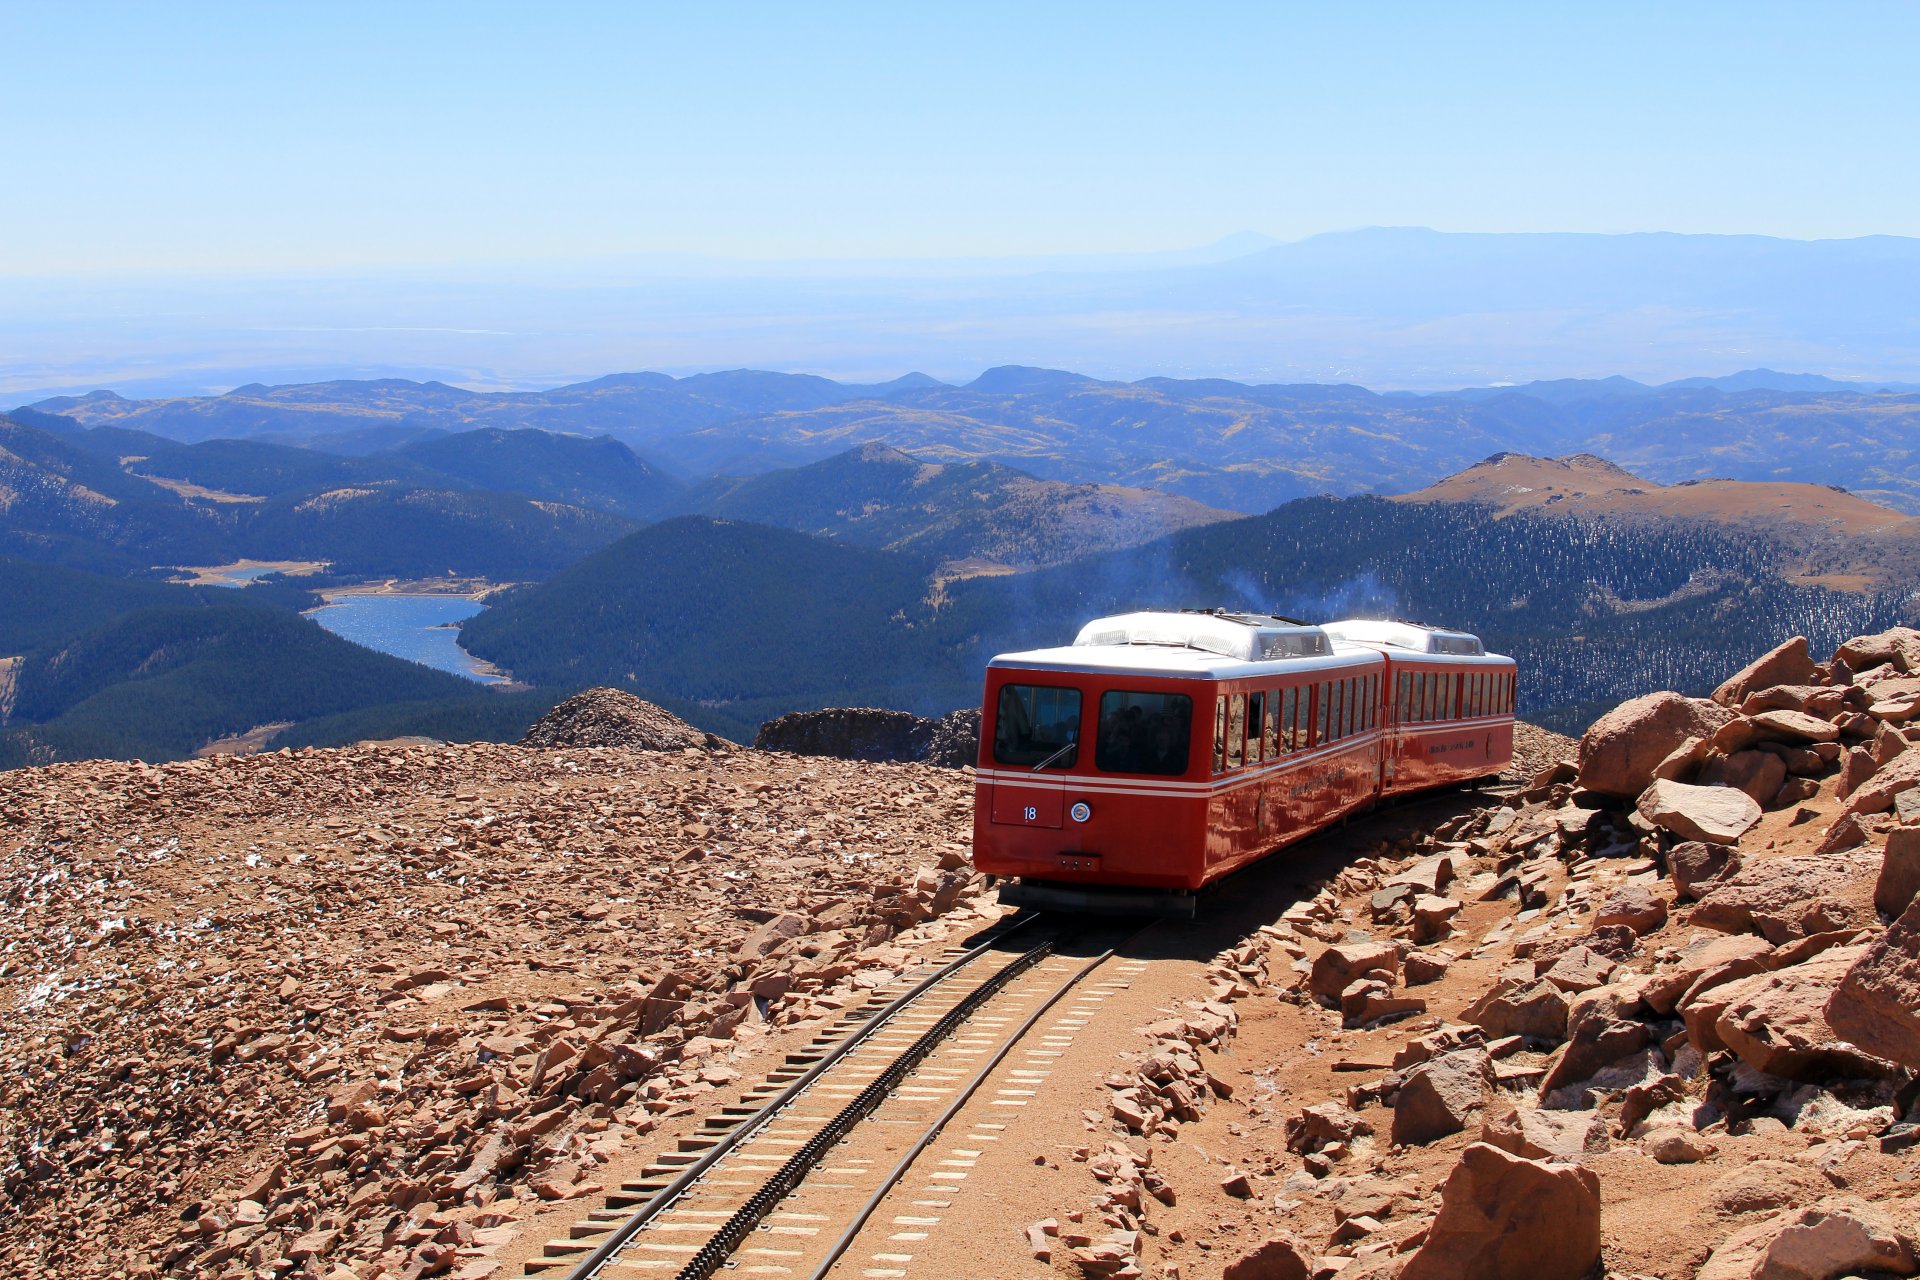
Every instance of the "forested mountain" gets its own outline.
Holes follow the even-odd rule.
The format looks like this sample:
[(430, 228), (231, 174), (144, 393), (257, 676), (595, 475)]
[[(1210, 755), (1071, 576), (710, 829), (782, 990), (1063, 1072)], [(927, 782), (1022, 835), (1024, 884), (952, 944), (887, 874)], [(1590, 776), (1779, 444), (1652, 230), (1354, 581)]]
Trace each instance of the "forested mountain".
[(673, 696), (724, 713), (734, 728), (797, 705), (864, 704), (897, 697), (924, 674), (935, 612), (927, 599), (930, 562), (915, 557), (879, 552), (760, 525), (683, 516), (641, 530), (539, 584), (512, 591), (463, 625), (461, 643), (471, 652), (513, 670), (517, 678), (544, 685), (618, 684)]
[(1083, 555), (1148, 541), (1172, 531), (1229, 518), (1234, 514), (1162, 493), (1109, 485), (1075, 485), (1043, 480), (992, 462), (927, 463), (886, 445), (866, 444), (816, 463), (743, 478), (716, 478), (685, 492), (675, 504), (685, 510), (723, 518), (757, 522), (945, 562), (978, 560), (1021, 569), (1066, 562)]
[(1920, 580), (1920, 520), (1835, 487), (1791, 481), (1699, 480), (1667, 486), (1638, 477), (1609, 461), (1588, 454), (1548, 459), (1502, 453), (1423, 489), (1396, 498), (1401, 502), (1487, 503), (1500, 514), (1533, 511), (1557, 516), (1657, 524), (1702, 523), (1766, 543), (1781, 553), (1783, 567), (1796, 582), (1868, 590)]
[(278, 722), (292, 722), (395, 702), (472, 697), (471, 682), (346, 643), (285, 606), (306, 603), (294, 595), (254, 587), (244, 593), (107, 579), (59, 567), (0, 559), (0, 589), (9, 606), (0, 610), (0, 658), (6, 697), (0, 697), (0, 767), (95, 755), (165, 758), (185, 755), (214, 740)]
[(542, 392), (485, 393), (397, 380), (238, 388), (222, 396), (132, 402), (105, 392), (45, 401), (35, 407), (88, 425), (138, 429), (186, 441), (249, 435), (293, 442), (337, 440), (371, 432), (462, 432), (487, 426), (607, 434), (686, 476), (743, 475), (804, 464), (875, 441), (933, 462), (996, 461), (1047, 479), (1160, 489), (1228, 510), (1261, 511), (1300, 495), (1414, 490), (1498, 451), (1544, 454), (1597, 453), (1664, 484), (1713, 477), (1836, 483), (1906, 511), (1920, 511), (1920, 393), (1766, 373), (1649, 387), (1625, 379), (1575, 380), (1427, 395), (1382, 394), (1346, 384), (1251, 385), (1218, 379), (1150, 378), (1122, 384), (1060, 371), (1008, 366), (989, 370), (964, 387), (912, 377), (879, 386), (854, 386), (815, 377), (742, 370), (677, 379), (654, 373), (624, 374)]
[[(614, 511), (573, 505), (552, 497), (493, 492), (413, 458), (347, 459), (252, 441), (213, 441), (191, 446), (169, 445), (151, 455), (115, 455), (85, 433), (56, 433), (0, 419), (0, 554), (115, 573), (143, 574), (157, 566), (225, 563), (238, 558), (329, 561), (339, 575), (365, 577), (459, 574), (506, 580), (544, 576), (627, 533), (636, 522)], [(608, 507), (673, 488), (620, 445), (529, 432), (504, 442), (479, 433), (435, 459), (474, 473), (521, 471), (527, 488), (587, 492)], [(571, 454), (570, 473), (552, 460)]]
[(921, 562), (738, 525), (686, 519), (649, 529), (468, 621), (462, 639), (469, 649), (541, 682), (625, 684), (698, 700), (714, 716), (740, 718), (855, 699), (927, 714), (973, 702), (984, 661), (995, 652), (1064, 642), (1090, 616), (1137, 607), (1235, 606), (1316, 618), (1369, 614), (1406, 617), (1475, 630), (1522, 661), (1522, 714), (1562, 729), (1579, 729), (1598, 710), (1649, 686), (1703, 691), (1770, 638), (1802, 631), (1819, 647), (1910, 616), (1911, 591), (1839, 592), (1787, 583), (1776, 548), (1706, 526), (1629, 525), (1522, 514), (1501, 518), (1484, 506), (1319, 498), (1289, 503), (1264, 516), (1190, 529), (1155, 542), (1028, 574), (952, 582), (942, 600), (928, 600)]

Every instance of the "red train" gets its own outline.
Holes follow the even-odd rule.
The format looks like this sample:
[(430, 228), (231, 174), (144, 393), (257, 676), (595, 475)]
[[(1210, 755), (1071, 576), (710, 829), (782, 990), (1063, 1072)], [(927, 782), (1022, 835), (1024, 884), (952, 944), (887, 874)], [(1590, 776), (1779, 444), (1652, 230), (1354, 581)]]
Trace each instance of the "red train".
[(1018, 905), (1192, 913), (1195, 890), (1386, 797), (1478, 780), (1498, 773), (1511, 762), (1516, 665), (1466, 633), (1393, 622), (1355, 620), (1312, 626), (1274, 616), (1215, 611), (1129, 613), (1088, 623), (1071, 646), (999, 655), (988, 666), (975, 793), (974, 862), (978, 870), (1014, 881), (1001, 889), (1002, 901)]

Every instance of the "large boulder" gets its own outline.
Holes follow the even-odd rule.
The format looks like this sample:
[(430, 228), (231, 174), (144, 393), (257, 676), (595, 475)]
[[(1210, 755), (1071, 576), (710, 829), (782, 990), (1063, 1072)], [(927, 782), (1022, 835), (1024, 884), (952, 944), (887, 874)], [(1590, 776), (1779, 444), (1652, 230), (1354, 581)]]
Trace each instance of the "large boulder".
[(1764, 751), (1748, 749), (1736, 752), (1729, 756), (1713, 756), (1699, 769), (1694, 779), (1696, 785), (1731, 787), (1742, 791), (1763, 808), (1771, 804), (1786, 780), (1788, 770), (1785, 761), (1778, 756)]
[(1397, 1145), (1420, 1145), (1462, 1130), (1483, 1105), (1491, 1082), (1490, 1059), (1484, 1050), (1475, 1048), (1455, 1051), (1432, 1058), (1409, 1073), (1401, 1085), (1394, 1106), (1391, 1139)]
[(1870, 898), (1872, 879), (1877, 869), (1871, 855), (1857, 851), (1838, 854), (1803, 854), (1757, 861), (1715, 884), (1688, 913), (1688, 923), (1728, 933), (1757, 932), (1776, 945), (1809, 935), (1870, 926), (1877, 922)]
[(1565, 1039), (1570, 1001), (1559, 987), (1545, 979), (1524, 984), (1508, 981), (1496, 984), (1466, 1009), (1461, 1016), (1466, 1021), (1481, 1027), (1490, 1038), (1499, 1038), (1518, 1035), (1537, 1041), (1556, 1043)]
[(1857, 779), (1850, 788), (1842, 791), (1848, 801), (1844, 812), (1851, 814), (1869, 814), (1885, 812), (1893, 807), (1898, 795), (1920, 785), (1920, 752), (1908, 751), (1897, 755), (1882, 767), (1864, 748), (1856, 748), (1847, 755), (1849, 765), (1865, 757), (1857, 771), (1865, 776)]
[(1601, 1249), (1601, 1207), (1598, 1177), (1577, 1165), (1547, 1163), (1516, 1156), (1483, 1142), (1468, 1146), (1444, 1185), (1440, 1209), (1424, 1241), (1401, 1272), (1399, 1280), (1582, 1280), (1597, 1265)]
[(1914, 1241), (1873, 1208), (1855, 1199), (1832, 1199), (1807, 1208), (1791, 1208), (1742, 1228), (1719, 1245), (1698, 1273), (1695, 1280), (1828, 1280), (1861, 1274), (1914, 1276), (1917, 1263)]
[(1874, 903), (1877, 910), (1890, 917), (1898, 918), (1920, 892), (1920, 828), (1900, 827), (1890, 833), (1883, 857), (1882, 867), (1875, 886)]
[(1722, 936), (1706, 935), (1686, 947), (1673, 966), (1656, 969), (1642, 996), (1650, 1008), (1663, 1015), (1670, 1015), (1690, 999), (1725, 983), (1768, 970), (1774, 947), (1763, 939), (1748, 933), (1737, 933)]
[(1721, 1008), (1713, 1025), (1718, 1041), (1757, 1070), (1789, 1079), (1812, 1080), (1836, 1074), (1875, 1074), (1880, 1067), (1830, 1024), (1826, 1011), (1829, 999), (1853, 966), (1867, 951), (1864, 947), (1838, 947), (1807, 961), (1772, 972), (1760, 973), (1726, 984), (1713, 992), (1713, 1002)]
[(1667, 853), (1669, 873), (1678, 895), (1685, 899), (1696, 899), (1712, 889), (1721, 879), (1737, 873), (1742, 865), (1740, 854), (1729, 847), (1698, 841), (1687, 841), (1674, 846)]
[(1595, 929), (1616, 925), (1625, 926), (1638, 935), (1644, 935), (1659, 929), (1668, 919), (1667, 901), (1644, 884), (1626, 884), (1613, 891), (1597, 908), (1592, 924)]
[(1605, 1117), (1597, 1111), (1555, 1111), (1507, 1106), (1497, 1109), (1483, 1124), (1479, 1140), (1526, 1159), (1576, 1162), (1585, 1156), (1605, 1151), (1611, 1146)]
[(1884, 663), (1890, 663), (1902, 673), (1920, 672), (1920, 631), (1903, 627), (1896, 627), (1880, 633), (1853, 638), (1840, 646), (1834, 655), (1853, 671), (1862, 672)]
[(1623, 798), (1637, 797), (1654, 778), (1654, 769), (1690, 737), (1708, 740), (1734, 716), (1731, 711), (1708, 699), (1689, 698), (1674, 692), (1657, 692), (1632, 699), (1599, 718), (1580, 739), (1578, 754), (1578, 783), (1585, 788)]
[(1745, 793), (1732, 787), (1697, 786), (1660, 779), (1653, 782), (1639, 797), (1636, 807), (1640, 816), (1648, 822), (1673, 832), (1684, 839), (1724, 845), (1733, 844), (1762, 818), (1761, 806)]
[(1834, 1031), (1870, 1053), (1920, 1071), (1920, 975), (1920, 897), (1916, 897), (1887, 933), (1868, 946), (1842, 977), (1826, 1007), (1825, 1016)]
[(1643, 991), (1625, 984), (1614, 984), (1583, 992), (1573, 999), (1569, 1012), (1567, 1045), (1550, 1064), (1539, 1090), (1543, 1098), (1557, 1090), (1587, 1080), (1601, 1070), (1645, 1047), (1650, 1041), (1649, 1029), (1637, 1016)]
[(1393, 944), (1378, 942), (1360, 942), (1330, 946), (1316, 958), (1309, 973), (1308, 991), (1322, 1003), (1330, 1007), (1340, 1007), (1342, 992), (1356, 980), (1377, 969), (1397, 977), (1399, 966), (1399, 951)]
[(1739, 707), (1749, 695), (1780, 685), (1811, 685), (1818, 681), (1818, 669), (1810, 655), (1808, 638), (1796, 635), (1759, 657), (1714, 690), (1712, 697), (1715, 702), (1728, 707)]
[(1308, 1280), (1318, 1271), (1318, 1255), (1316, 1250), (1299, 1238), (1287, 1232), (1270, 1236), (1248, 1253), (1226, 1267), (1223, 1273), (1223, 1280)]

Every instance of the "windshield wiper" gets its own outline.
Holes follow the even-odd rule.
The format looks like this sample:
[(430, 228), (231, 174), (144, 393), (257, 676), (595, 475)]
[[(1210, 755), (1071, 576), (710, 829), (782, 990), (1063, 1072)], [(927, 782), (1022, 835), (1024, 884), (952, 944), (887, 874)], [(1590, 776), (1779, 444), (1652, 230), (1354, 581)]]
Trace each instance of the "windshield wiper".
[(1038, 772), (1044, 769), (1077, 746), (1077, 742), (1070, 740), (1031, 768), (1031, 772)]

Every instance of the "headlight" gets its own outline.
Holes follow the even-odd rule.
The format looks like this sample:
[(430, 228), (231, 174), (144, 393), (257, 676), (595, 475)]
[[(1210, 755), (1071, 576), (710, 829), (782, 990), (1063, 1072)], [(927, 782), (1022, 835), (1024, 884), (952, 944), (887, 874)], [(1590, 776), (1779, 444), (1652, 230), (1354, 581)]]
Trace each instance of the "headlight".
[(1086, 823), (1092, 817), (1092, 810), (1089, 804), (1084, 801), (1074, 802), (1068, 813), (1075, 822)]

